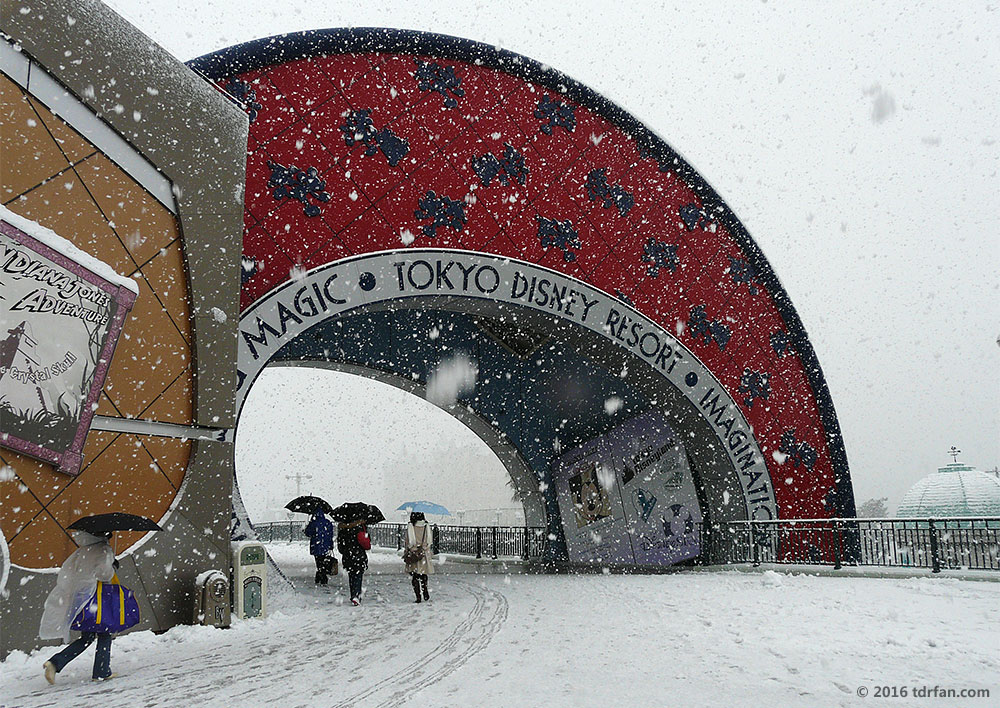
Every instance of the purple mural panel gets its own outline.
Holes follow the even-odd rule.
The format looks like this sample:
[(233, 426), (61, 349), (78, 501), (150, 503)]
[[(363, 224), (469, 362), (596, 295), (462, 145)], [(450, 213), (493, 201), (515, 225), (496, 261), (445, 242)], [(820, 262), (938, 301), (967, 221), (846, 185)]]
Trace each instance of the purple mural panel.
[(569, 561), (585, 563), (633, 564), (634, 556), (630, 537), (626, 530), (627, 522), (621, 496), (605, 439), (600, 437), (563, 455), (556, 462), (553, 478), (565, 529)]
[(566, 532), (567, 547), (570, 560), (576, 562), (617, 564), (670, 565), (698, 556), (700, 551), (699, 530), (701, 515), (693, 480), (685, 451), (661, 412), (650, 412), (632, 419), (603, 435), (566, 453), (557, 460), (553, 478)]
[(615, 469), (636, 564), (669, 565), (698, 556), (700, 548), (698, 531), (701, 515), (693, 480), (685, 451), (662, 414), (653, 411), (633, 419), (606, 435), (610, 459)]

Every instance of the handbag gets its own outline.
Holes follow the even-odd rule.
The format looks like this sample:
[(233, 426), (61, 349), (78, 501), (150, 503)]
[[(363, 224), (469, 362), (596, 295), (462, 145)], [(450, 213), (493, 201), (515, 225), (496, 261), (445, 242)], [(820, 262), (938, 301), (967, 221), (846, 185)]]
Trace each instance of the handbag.
[(366, 530), (363, 529), (358, 532), (357, 537), (358, 542), (361, 547), (366, 551), (371, 550), (371, 540)]
[(140, 619), (139, 606), (132, 591), (120, 583), (116, 572), (110, 582), (98, 581), (95, 593), (79, 612), (71, 624), (71, 629), (82, 632), (101, 633), (118, 633), (136, 625)]
[(424, 559), (424, 549), (423, 542), (426, 536), (426, 526), (423, 530), (423, 534), (418, 544), (413, 546), (408, 546), (404, 551), (402, 557), (403, 561), (408, 565), (416, 565)]
[(422, 546), (415, 546), (413, 547), (409, 547), (404, 550), (402, 557), (403, 561), (408, 565), (415, 565), (424, 559), (424, 550)]
[(339, 573), (338, 564), (338, 560), (332, 555), (322, 556), (322, 563), (324, 572), (335, 575)]

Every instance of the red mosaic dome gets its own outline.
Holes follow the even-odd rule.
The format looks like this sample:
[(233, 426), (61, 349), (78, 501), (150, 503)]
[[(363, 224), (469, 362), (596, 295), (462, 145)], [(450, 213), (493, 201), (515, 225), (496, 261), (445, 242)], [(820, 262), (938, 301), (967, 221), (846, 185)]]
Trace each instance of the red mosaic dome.
[(351, 256), (407, 247), (457, 248), (515, 258), (555, 269), (620, 298), (679, 338), (707, 365), (741, 408), (763, 449), (782, 517), (819, 518), (854, 515), (854, 501), (839, 426), (822, 373), (800, 321), (772, 269), (743, 226), (704, 180), (662, 140), (618, 107), (568, 77), (524, 57), (466, 40), (405, 31), (363, 29), (317, 31), (253, 41), (190, 62), (247, 107), (251, 120), (247, 162), (242, 300), (243, 309), (299, 272)]

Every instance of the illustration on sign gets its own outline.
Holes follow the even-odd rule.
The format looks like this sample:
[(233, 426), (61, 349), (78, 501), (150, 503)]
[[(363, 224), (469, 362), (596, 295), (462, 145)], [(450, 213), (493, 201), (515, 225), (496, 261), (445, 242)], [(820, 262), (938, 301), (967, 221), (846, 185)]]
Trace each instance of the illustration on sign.
[(3, 420), (1, 445), (55, 465), (57, 470), (74, 476), (80, 472), (83, 446), (122, 326), (137, 296), (136, 285), (50, 231), (5, 210), (0, 213), (0, 311), (4, 325), (0, 331), (0, 414)]
[(569, 486), (575, 514), (577, 528), (581, 528), (611, 515), (611, 502), (608, 493), (602, 486), (598, 472), (597, 462), (590, 461), (569, 478)]

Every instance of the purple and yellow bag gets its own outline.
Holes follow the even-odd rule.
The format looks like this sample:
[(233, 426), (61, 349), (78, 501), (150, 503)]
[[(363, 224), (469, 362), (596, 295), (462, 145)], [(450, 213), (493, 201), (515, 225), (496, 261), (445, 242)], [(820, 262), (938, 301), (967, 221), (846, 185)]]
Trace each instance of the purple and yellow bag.
[(106, 583), (99, 581), (94, 595), (80, 611), (71, 624), (71, 629), (82, 632), (104, 633), (104, 634), (121, 632), (137, 624), (140, 618), (139, 607), (132, 591), (120, 583), (116, 573), (110, 582)]

